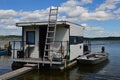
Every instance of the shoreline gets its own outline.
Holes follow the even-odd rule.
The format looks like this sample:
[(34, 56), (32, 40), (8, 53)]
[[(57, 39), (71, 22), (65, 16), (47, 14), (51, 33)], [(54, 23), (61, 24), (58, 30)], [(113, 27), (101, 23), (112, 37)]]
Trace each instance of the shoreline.
[[(9, 35), (3, 36), (5, 35), (0, 35), (0, 40), (22, 40), (22, 36), (18, 35)], [(83, 40), (120, 40), (120, 37), (96, 37), (92, 38), (88, 37), (84, 37)]]

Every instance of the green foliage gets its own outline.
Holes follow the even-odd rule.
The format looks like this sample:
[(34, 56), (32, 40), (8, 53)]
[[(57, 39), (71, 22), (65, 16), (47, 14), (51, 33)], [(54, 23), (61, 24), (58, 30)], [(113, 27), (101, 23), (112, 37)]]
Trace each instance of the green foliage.
[(13, 35), (9, 35), (5, 36), (1, 35), (0, 38), (0, 40), (21, 40), (22, 37), (21, 36)]
[(97, 37), (95, 38), (83, 38), (86, 40), (120, 40), (120, 37)]

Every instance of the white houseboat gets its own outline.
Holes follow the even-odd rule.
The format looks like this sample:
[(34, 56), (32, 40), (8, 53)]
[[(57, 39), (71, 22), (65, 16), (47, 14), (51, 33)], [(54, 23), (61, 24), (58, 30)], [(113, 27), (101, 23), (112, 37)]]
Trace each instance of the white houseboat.
[[(50, 21), (46, 21), (42, 22), (28, 22), (16, 23), (16, 26), (21, 27), (22, 27), (22, 38), (21, 45), (19, 49), (13, 49), (13, 63), (30, 63), (40, 64), (43, 66), (48, 65), (51, 67), (59, 68), (62, 67), (66, 67), (70, 65), (75, 62), (77, 57), (85, 54), (85, 52), (84, 51), (88, 51), (88, 49), (86, 50), (84, 50), (83, 35), (83, 31), (84, 27), (78, 24), (66, 21), (56, 21), (55, 24), (50, 23)], [(14, 41), (13, 48), (16, 48), (16, 43), (19, 43)], [(14, 64), (12, 65), (15, 66)]]

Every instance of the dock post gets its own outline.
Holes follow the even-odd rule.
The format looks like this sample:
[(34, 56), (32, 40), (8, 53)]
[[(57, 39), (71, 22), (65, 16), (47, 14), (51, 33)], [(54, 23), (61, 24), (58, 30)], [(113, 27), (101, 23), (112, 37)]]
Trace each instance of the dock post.
[(64, 66), (66, 69), (67, 65), (67, 61), (65, 60)]
[(38, 64), (38, 69), (40, 69), (39, 62)]
[(13, 60), (15, 57), (15, 41), (13, 41)]
[(42, 65), (43, 67), (44, 65), (44, 60), (43, 58)]
[(50, 61), (50, 67), (52, 67), (52, 61)]

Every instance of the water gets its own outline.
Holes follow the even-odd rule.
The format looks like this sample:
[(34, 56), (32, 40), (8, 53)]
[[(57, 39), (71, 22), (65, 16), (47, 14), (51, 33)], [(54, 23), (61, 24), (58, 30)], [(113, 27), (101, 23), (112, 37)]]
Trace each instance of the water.
[(11, 68), (12, 61), (10, 56), (0, 56), (0, 75), (6, 73), (13, 70)]
[[(105, 47), (105, 51), (109, 53), (109, 60), (106, 61), (101, 64), (99, 64), (95, 66), (76, 66), (69, 70), (65, 71), (48, 70), (34, 70), (20, 76), (16, 77), (10, 80), (120, 80), (120, 67), (119, 69), (120, 65), (120, 41), (92, 41), (92, 44), (103, 44), (101, 45), (92, 45), (92, 52), (97, 52), (101, 51), (101, 47), (103, 46)], [(0, 74), (6, 73), (7, 71), (11, 71), (10, 65), (11, 63), (12, 62), (10, 57), (1, 57), (0, 60)]]
[[(13, 70), (11, 68), (12, 60), (10, 56), (0, 56), (0, 75)], [(0, 41), (0, 48), (4, 48), (4, 44), (8, 44), (10, 42), (8, 41)]]

